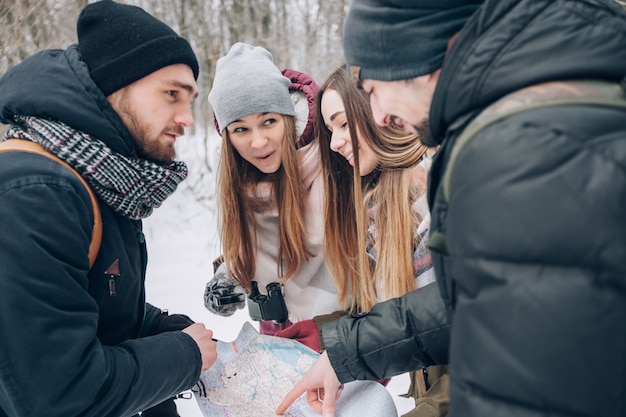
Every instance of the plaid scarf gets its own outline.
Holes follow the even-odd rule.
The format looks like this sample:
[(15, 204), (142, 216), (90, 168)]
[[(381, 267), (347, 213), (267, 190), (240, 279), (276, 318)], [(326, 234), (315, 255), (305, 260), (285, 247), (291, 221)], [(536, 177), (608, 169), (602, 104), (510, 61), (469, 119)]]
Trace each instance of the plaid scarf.
[(98, 196), (115, 211), (130, 219), (137, 220), (148, 217), (155, 208), (159, 207), (166, 198), (174, 192), (177, 186), (187, 175), (187, 166), (182, 162), (174, 162), (165, 166), (143, 159), (126, 157), (113, 151), (102, 142), (85, 133), (72, 128), (60, 122), (29, 116), (15, 116), (15, 122), (5, 134), (3, 139), (14, 138), (23, 139), (38, 143), (46, 150), (67, 163), (83, 176)]

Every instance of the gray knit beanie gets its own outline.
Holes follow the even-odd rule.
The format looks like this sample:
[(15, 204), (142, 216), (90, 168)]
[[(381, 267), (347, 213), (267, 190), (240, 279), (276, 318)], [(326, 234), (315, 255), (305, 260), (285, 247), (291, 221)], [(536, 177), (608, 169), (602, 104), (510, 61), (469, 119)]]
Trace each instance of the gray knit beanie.
[(220, 134), (230, 123), (247, 115), (268, 112), (291, 116), (296, 115), (289, 91), (290, 80), (282, 75), (280, 70), (274, 65), (271, 53), (262, 47), (240, 43), (236, 43), (231, 48), (227, 55), (217, 61), (213, 87), (210, 92), (208, 98), (214, 113)]
[(351, 4), (344, 26), (343, 39), (344, 52), (349, 72), (360, 79), (369, 79), (383, 81), (395, 81), (413, 78), (431, 73), (442, 66), (448, 42), (463, 26), (485, 0), (355, 0)]

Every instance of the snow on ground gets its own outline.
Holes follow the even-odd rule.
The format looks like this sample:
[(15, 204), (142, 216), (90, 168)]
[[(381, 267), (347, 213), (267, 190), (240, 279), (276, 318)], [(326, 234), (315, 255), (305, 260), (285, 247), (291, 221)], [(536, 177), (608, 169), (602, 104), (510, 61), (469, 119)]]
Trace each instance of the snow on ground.
[[(231, 341), (235, 339), (243, 323), (250, 320), (246, 309), (239, 310), (231, 317), (221, 317), (210, 313), (204, 308), (203, 299), (205, 284), (213, 276), (212, 261), (219, 253), (215, 216), (206, 208), (201, 207), (187, 190), (179, 190), (172, 196), (143, 223), (148, 245), (148, 266), (146, 287), (147, 301), (162, 309), (166, 309), (170, 312), (186, 314), (196, 321), (205, 323), (206, 327), (213, 330), (215, 338), (224, 341)], [(411, 409), (413, 405), (413, 400), (400, 397), (409, 387), (409, 377), (405, 374), (393, 378), (388, 386), (396, 403), (400, 415)], [(188, 400), (180, 399), (177, 402), (179, 413), (182, 417), (203, 417), (194, 399)], [(257, 328), (257, 322), (250, 322)]]

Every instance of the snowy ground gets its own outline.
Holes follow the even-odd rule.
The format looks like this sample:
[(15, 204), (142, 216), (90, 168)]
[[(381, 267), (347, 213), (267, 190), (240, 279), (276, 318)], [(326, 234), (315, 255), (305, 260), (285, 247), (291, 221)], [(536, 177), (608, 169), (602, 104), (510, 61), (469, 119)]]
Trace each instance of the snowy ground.
[[(180, 190), (171, 197), (144, 222), (144, 230), (147, 237), (149, 256), (147, 279), (147, 301), (173, 313), (184, 313), (196, 321), (205, 323), (206, 327), (212, 329), (216, 338), (223, 341), (231, 341), (235, 339), (244, 321), (250, 320), (246, 309), (240, 310), (233, 316), (226, 318), (211, 314), (203, 306), (203, 295), (205, 284), (212, 276), (212, 261), (218, 254), (217, 244), (218, 240), (214, 216), (209, 210), (200, 207), (190, 194)], [(400, 415), (411, 409), (414, 400), (398, 397), (408, 389), (409, 381), (407, 374), (393, 377), (388, 387), (395, 401)], [(195, 401), (181, 399), (176, 401), (181, 417), (203, 417)], [(252, 322), (257, 330), (258, 325)]]

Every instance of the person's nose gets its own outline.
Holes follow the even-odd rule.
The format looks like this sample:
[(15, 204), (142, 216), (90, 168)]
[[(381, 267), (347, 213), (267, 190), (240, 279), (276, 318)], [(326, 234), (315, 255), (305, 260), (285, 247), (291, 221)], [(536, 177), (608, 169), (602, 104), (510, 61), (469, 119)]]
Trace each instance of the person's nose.
[(268, 142), (268, 141), (267, 137), (260, 131), (258, 130), (254, 130), (250, 133), (252, 134), (252, 139), (250, 145), (252, 148), (256, 149), (260, 149), (264, 147)]
[(370, 96), (370, 103), (372, 111), (373, 118), (376, 124), (381, 125), (379, 126), (384, 126), (388, 125), (391, 121), (390, 115), (382, 111), (382, 110), (378, 104), (377, 100)]
[(193, 115), (190, 103), (184, 103), (181, 107), (177, 112), (174, 119), (175, 123), (184, 127), (189, 127), (193, 126), (194, 122)]
[(340, 152), (340, 150), (344, 147), (347, 142), (347, 139), (341, 134), (335, 131), (333, 132), (332, 132), (330, 144), (330, 149), (335, 152)]
[(401, 128), (405, 128), (406, 123), (403, 119), (396, 116), (390, 115), (392, 116), (389, 116), (390, 123), (396, 126)]

